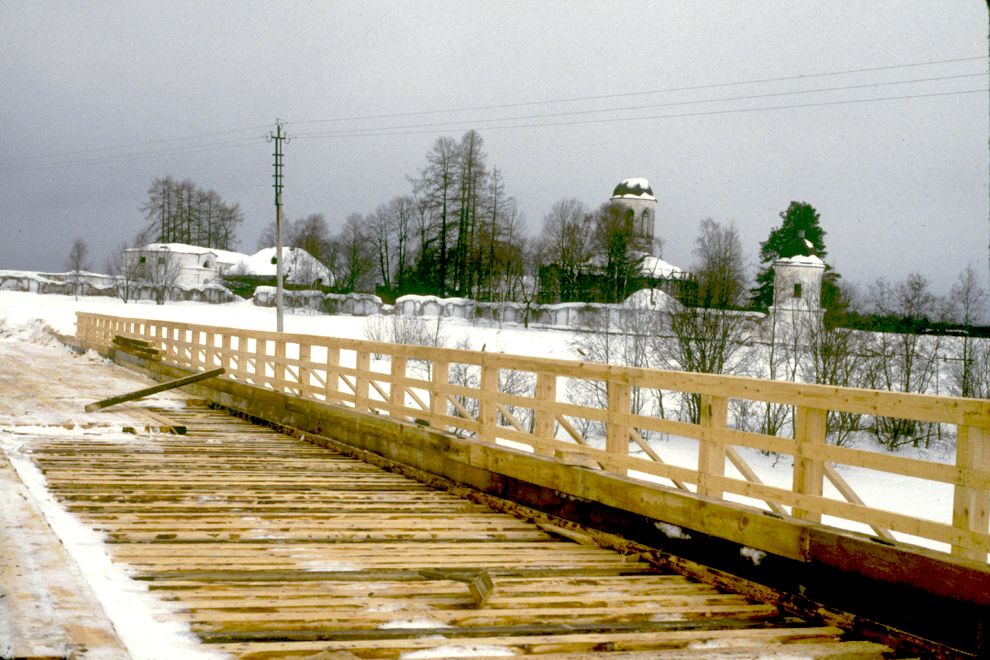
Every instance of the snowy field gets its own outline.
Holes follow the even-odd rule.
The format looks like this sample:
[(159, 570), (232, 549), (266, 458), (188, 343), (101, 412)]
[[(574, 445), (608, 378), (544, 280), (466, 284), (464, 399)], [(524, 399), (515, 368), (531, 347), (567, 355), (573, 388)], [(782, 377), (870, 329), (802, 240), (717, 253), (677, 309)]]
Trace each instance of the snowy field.
[[(274, 331), (275, 309), (255, 307), (250, 301), (218, 305), (202, 303), (171, 303), (161, 306), (148, 302), (124, 303), (115, 299), (62, 296), (0, 291), (0, 336), (23, 341), (45, 341), (43, 325), (63, 334), (75, 334), (75, 311), (83, 311), (128, 317), (179, 321), (202, 324)], [(951, 522), (952, 486), (840, 465), (839, 472), (869, 506), (946, 523)], [(578, 333), (564, 330), (478, 324), (460, 319), (443, 319), (442, 330), (448, 346), (463, 344), (475, 350), (564, 359), (580, 359), (572, 345)], [(308, 313), (286, 313), (284, 322), (286, 332), (364, 339), (368, 317), (330, 316)], [(768, 456), (748, 448), (737, 449), (766, 484), (790, 489), (792, 476), (791, 457)], [(664, 436), (650, 441), (665, 462), (692, 469), (697, 468), (697, 440)], [(952, 462), (945, 450), (906, 449), (897, 455), (941, 462)], [(944, 545), (896, 533), (898, 539), (946, 551)], [(867, 527), (853, 523), (826, 519), (825, 523), (872, 534)], [(861, 441), (857, 449), (883, 451), (867, 441)], [(825, 495), (842, 499), (826, 480)], [(762, 503), (730, 495), (734, 500), (763, 507)], [(727, 476), (741, 477), (732, 466), (727, 465)]]

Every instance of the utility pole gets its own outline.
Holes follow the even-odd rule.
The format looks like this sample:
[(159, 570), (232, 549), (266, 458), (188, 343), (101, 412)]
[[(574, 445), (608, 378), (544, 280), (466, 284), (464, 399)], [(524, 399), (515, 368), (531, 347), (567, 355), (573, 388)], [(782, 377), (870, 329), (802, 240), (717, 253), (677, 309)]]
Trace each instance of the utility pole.
[(267, 136), (267, 142), (274, 142), (274, 182), (273, 187), (275, 192), (276, 228), (276, 266), (277, 282), (276, 297), (277, 319), (277, 332), (283, 332), (283, 249), (281, 231), (281, 196), (283, 185), (283, 141), (288, 144), (289, 140), (284, 131), (281, 119), (276, 119), (276, 131)]

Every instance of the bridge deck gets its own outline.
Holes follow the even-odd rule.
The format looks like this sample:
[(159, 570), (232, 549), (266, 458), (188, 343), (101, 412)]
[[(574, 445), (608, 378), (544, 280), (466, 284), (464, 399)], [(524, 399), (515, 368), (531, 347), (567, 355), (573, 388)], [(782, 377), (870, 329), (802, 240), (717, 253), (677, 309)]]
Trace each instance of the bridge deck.
[[(418, 650), (463, 651), (472, 655), (676, 650), (686, 655), (750, 655), (755, 651), (798, 652), (802, 657), (879, 654), (884, 647), (861, 642), (842, 642), (840, 631), (784, 617), (776, 609), (673, 575), (660, 574), (636, 558), (558, 538), (540, 527), (307, 443), (207, 408), (159, 411), (189, 429), (187, 435), (149, 435), (130, 445), (101, 442), (47, 442), (33, 448), (33, 458), (61, 503), (87, 524), (105, 533), (115, 561), (124, 563), (156, 593), (181, 605), (181, 614), (207, 647), (245, 657), (279, 654), (305, 656), (322, 651), (349, 653), (358, 657), (385, 657)], [(491, 576), (495, 589), (481, 608), (463, 580), (483, 568)]]

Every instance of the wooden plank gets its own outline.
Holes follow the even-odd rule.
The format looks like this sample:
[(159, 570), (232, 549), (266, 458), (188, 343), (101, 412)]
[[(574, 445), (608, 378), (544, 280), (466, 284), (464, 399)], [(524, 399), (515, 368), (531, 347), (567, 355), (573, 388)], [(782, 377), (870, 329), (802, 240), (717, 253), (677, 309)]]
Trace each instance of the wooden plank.
[(162, 392), (216, 377), (224, 373), (224, 368), (219, 368), (207, 372), (181, 378), (125, 394), (105, 399), (88, 404), (84, 408), (86, 412), (91, 412), (121, 403), (127, 402)]

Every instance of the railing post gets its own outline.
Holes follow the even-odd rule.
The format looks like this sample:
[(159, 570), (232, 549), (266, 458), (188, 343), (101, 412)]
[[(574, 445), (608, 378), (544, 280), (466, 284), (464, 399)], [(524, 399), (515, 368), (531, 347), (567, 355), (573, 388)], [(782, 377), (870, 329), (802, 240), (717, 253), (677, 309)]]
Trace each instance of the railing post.
[[(534, 407), (533, 416), (533, 433), (537, 440), (549, 443), (547, 447), (535, 447), (535, 453), (539, 455), (554, 456), (552, 445), (555, 435), (556, 425), (554, 411)], [(557, 377), (551, 373), (542, 372), (537, 374), (534, 395), (536, 403), (551, 406), (556, 400)]]
[(311, 398), (309, 395), (311, 387), (310, 379), (311, 359), (311, 345), (307, 342), (298, 342), (298, 364), (297, 368), (298, 378), (298, 396), (305, 398)]
[(230, 331), (225, 331), (222, 337), (222, 348), (220, 354), (220, 362), (218, 366), (224, 367), (228, 373), (235, 372), (235, 378), (239, 380), (244, 380), (240, 374), (243, 366), (241, 359), (237, 359), (237, 368), (234, 370), (234, 360), (232, 354), (232, 335)]
[(371, 354), (367, 351), (358, 349), (356, 353), (355, 363), (356, 371), (355, 384), (356, 388), (355, 399), (355, 409), (359, 411), (371, 410), (369, 390)]
[(217, 349), (216, 344), (217, 338), (217, 334), (213, 329), (204, 331), (206, 345), (204, 352), (204, 365), (206, 369), (211, 369), (217, 367), (216, 359)]
[(280, 332), (275, 341), (273, 363), (273, 387), (276, 392), (286, 393), (287, 389), (287, 385), (286, 342)]
[(608, 410), (606, 424), (606, 452), (610, 455), (628, 456), (630, 433), (631, 428), (626, 420), (617, 420), (617, 415), (626, 415), (630, 414), (631, 389), (628, 383), (613, 380), (611, 378), (606, 382)]
[(337, 402), (339, 399), (339, 373), (338, 369), (340, 361), (340, 349), (336, 346), (332, 346), (328, 344), (326, 347), (327, 354), (326, 359), (325, 396), (326, 402)]
[(728, 397), (703, 394), (700, 397), (700, 424), (704, 429), (703, 437), (699, 443), (698, 476), (698, 493), (707, 496), (721, 498), (723, 494), (722, 490), (711, 477), (724, 477), (726, 456), (725, 447), (721, 440), (715, 437), (719, 430), (726, 428), (728, 415)]
[(479, 415), (478, 419), (480, 426), (479, 437), (482, 441), (494, 443), (497, 424), (497, 407), (496, 402), (498, 391), (499, 368), (489, 357), (485, 356), (482, 361), (479, 389)]
[[(957, 484), (954, 488), (953, 501), (953, 526), (958, 529), (986, 534), (990, 529), (990, 490), (968, 486), (962, 486)], [(984, 427), (959, 425), (957, 429), (956, 466), (961, 475), (970, 470), (990, 470), (990, 429)], [(953, 545), (950, 552), (955, 556), (981, 562), (987, 562), (987, 549), (969, 548)]]
[(443, 428), (442, 422), (440, 422), (439, 417), (447, 414), (446, 392), (442, 391), (449, 383), (449, 362), (435, 359), (431, 361), (431, 383), (432, 385), (430, 395), (430, 425), (439, 428)]
[[(826, 444), (826, 426), (827, 410), (798, 406), (795, 411), (794, 426), (794, 438), (796, 442), (792, 481), (792, 489), (795, 494), (823, 496), (824, 464), (821, 459), (815, 459), (806, 455), (806, 448)], [(795, 517), (814, 522), (821, 522), (821, 513), (794, 506), (791, 513)]]
[(268, 369), (267, 340), (255, 337), (255, 384), (261, 387), (265, 387), (269, 384)]
[[(399, 380), (406, 378), (407, 359), (403, 356), (393, 355), (390, 356), (391, 362), (390, 370), (391, 376), (390, 390), (389, 392), (391, 405), (398, 407), (405, 407), (405, 387)], [(397, 414), (397, 410), (393, 410), (391, 414)]]

